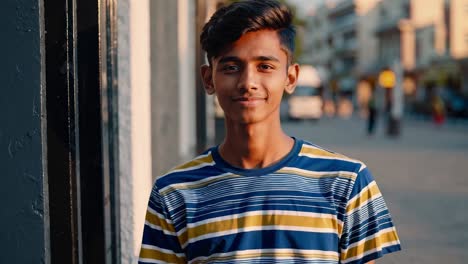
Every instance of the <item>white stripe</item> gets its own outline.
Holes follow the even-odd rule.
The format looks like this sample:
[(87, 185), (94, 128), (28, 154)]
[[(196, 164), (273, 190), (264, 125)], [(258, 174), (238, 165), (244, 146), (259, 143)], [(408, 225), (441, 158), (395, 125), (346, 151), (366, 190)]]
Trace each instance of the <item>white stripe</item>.
[(333, 251), (310, 250), (304, 250), (292, 249), (286, 248), (288, 249), (263, 249), (245, 250), (232, 252), (222, 253), (213, 254), (209, 256), (202, 256), (192, 259), (189, 263), (200, 261), (206, 261), (207, 259), (221, 257), (237, 256), (241, 257), (243, 255), (253, 254), (272, 253), (291, 253), (308, 255), (315, 254), (319, 254), (328, 256), (338, 258), (338, 253)]
[[(218, 178), (222, 178), (226, 176), (233, 175), (235, 175), (231, 173), (226, 173), (218, 175), (217, 175), (205, 178), (204, 178), (201, 180), (190, 182), (177, 183), (175, 184), (169, 185), (165, 187), (162, 189), (161, 190), (162, 193), (166, 191), (166, 189), (173, 188), (177, 188), (177, 186), (191, 186), (195, 185), (200, 184), (211, 181)], [(193, 166), (192, 168), (194, 168)]]
[(158, 264), (167, 264), (167, 262), (166, 261), (162, 261), (153, 259), (141, 258), (139, 258), (139, 262), (151, 263)]
[(308, 174), (316, 176), (327, 176), (329, 175), (336, 176), (334, 175), (339, 176), (345, 175), (343, 176), (350, 176), (354, 178), (357, 177), (357, 173), (349, 171), (323, 171), (323, 172), (307, 170), (294, 167), (285, 167), (279, 170), (281, 171), (286, 170), (290, 170), (303, 173), (306, 174)]
[(156, 211), (150, 207), (147, 208), (148, 212), (156, 216), (161, 219), (165, 220), (167, 223), (172, 225), (173, 224), (171, 220), (166, 218), (164, 218), (166, 217)]
[(161, 231), (165, 234), (168, 235), (176, 236), (177, 234), (168, 230), (166, 230), (162, 228), (159, 226), (153, 224), (147, 221), (145, 221), (145, 225), (153, 229)]

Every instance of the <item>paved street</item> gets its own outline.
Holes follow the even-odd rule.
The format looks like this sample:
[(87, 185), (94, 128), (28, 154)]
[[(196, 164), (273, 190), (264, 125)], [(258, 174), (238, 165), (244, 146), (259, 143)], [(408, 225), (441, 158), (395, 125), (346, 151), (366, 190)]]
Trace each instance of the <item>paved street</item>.
[(314, 143), (365, 162), (373, 173), (383, 193), (391, 212), (402, 242), (403, 251), (388, 255), (377, 263), (420, 263), (429, 264), (452, 263), (468, 263), (468, 173), (466, 167), (468, 163), (468, 124), (447, 124), (439, 129), (428, 121), (414, 120), (406, 120), (402, 125), (402, 135), (395, 139), (386, 137), (381, 119), (375, 137), (369, 138), (365, 133), (365, 121), (357, 118), (348, 120), (332, 119), (323, 119), (317, 122), (308, 121), (284, 123), (284, 128), (289, 134), (306, 139)]

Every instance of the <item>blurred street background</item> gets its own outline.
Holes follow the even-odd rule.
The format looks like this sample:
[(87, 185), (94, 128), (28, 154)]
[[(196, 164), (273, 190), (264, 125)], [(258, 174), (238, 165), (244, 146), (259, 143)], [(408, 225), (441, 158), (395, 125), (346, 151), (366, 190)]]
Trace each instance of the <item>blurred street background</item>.
[(316, 144), (356, 159), (363, 160), (371, 170), (384, 196), (391, 213), (402, 243), (403, 251), (385, 256), (376, 263), (423, 263), (427, 264), (448, 263), (466, 263), (468, 243), (468, 180), (466, 168), (468, 161), (468, 123), (449, 124), (441, 129), (428, 121), (405, 119), (403, 135), (398, 139), (386, 137), (384, 124), (379, 125), (375, 136), (367, 137), (364, 120), (353, 117), (346, 120), (326, 118), (317, 122), (304, 121), (298, 122), (286, 122), (285, 129), (292, 135), (306, 139)]

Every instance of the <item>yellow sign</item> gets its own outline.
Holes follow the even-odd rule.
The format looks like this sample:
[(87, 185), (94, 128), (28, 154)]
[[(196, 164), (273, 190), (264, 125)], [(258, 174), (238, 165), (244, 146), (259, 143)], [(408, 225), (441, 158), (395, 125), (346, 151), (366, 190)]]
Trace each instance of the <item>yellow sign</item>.
[(390, 70), (385, 70), (381, 72), (378, 79), (380, 85), (385, 88), (392, 88), (395, 86), (396, 78), (394, 73)]

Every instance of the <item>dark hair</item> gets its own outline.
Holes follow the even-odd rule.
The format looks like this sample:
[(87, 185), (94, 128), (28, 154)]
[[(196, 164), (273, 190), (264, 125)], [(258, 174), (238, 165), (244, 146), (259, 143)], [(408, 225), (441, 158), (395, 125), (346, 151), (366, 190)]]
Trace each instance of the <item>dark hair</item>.
[(273, 0), (248, 0), (246, 1), (236, 2), (218, 9), (204, 26), (200, 38), (201, 47), (207, 52), (208, 59), (210, 64), (212, 59), (216, 57), (229, 45), (236, 41), (243, 35), (249, 32), (268, 29), (277, 31), (279, 36), (281, 45), (285, 47), (288, 57), (288, 63), (292, 63), (295, 46), (294, 40), (296, 31), (292, 23), (293, 16), (288, 7)]

